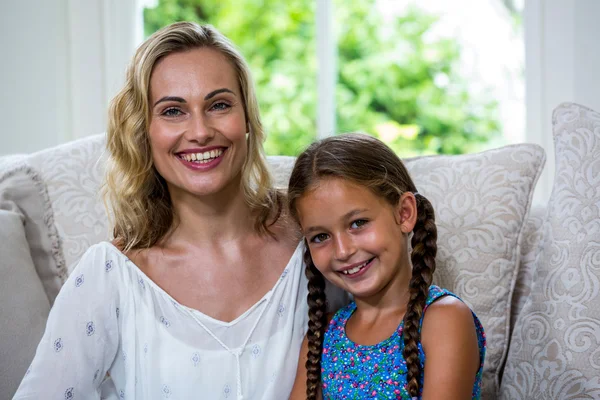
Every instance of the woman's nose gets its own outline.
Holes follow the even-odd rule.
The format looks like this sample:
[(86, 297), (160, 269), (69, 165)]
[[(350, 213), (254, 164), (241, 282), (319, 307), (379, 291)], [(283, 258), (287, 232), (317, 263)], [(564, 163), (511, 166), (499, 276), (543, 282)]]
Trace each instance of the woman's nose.
[(210, 124), (208, 120), (202, 116), (197, 115), (190, 118), (188, 128), (186, 131), (186, 138), (190, 141), (195, 141), (201, 145), (205, 144), (211, 140), (215, 135), (215, 130)]

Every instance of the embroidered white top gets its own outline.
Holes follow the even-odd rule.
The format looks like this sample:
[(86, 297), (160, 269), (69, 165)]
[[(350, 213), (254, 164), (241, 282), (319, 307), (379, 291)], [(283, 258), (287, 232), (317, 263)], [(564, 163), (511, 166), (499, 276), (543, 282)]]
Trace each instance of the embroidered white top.
[[(13, 399), (169, 399), (288, 399), (295, 376), (300, 346), (307, 328), (306, 282), (303, 260), (304, 245), (300, 243), (276, 284), (261, 300), (232, 322), (222, 322), (180, 304), (151, 280), (121, 252), (110, 243), (104, 242), (93, 246), (86, 252), (63, 287), (50, 313), (46, 329), (33, 361)], [(329, 300), (341, 304), (346, 300), (338, 292)]]

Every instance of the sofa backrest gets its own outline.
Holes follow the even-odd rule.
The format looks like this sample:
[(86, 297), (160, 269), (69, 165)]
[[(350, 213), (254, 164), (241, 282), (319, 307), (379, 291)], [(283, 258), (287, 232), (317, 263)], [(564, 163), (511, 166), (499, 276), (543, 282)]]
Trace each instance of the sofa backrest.
[[(537, 225), (527, 224), (533, 191), (545, 160), (544, 151), (537, 145), (523, 144), (504, 147), (476, 154), (456, 156), (432, 156), (407, 159), (405, 163), (419, 189), (434, 205), (438, 230), (438, 253), (435, 283), (454, 291), (477, 313), (488, 335), (488, 347), (484, 372), (484, 397), (491, 398), (497, 397), (502, 367), (507, 353), (511, 327), (511, 309), (520, 261), (521, 247)], [(45, 287), (51, 303), (57, 290), (56, 282), (63, 282), (88, 246), (111, 238), (107, 215), (99, 191), (103, 177), (106, 154), (104, 148), (105, 135), (96, 135), (32, 154), (19, 161), (38, 175), (44, 186), (46, 195), (41, 196), (45, 208), (51, 212), (45, 214), (43, 223), (47, 226), (52, 253), (46, 256), (47, 268), (39, 261), (38, 274), (42, 276), (54, 273), (56, 280)], [(268, 158), (270, 168), (275, 178), (276, 186), (285, 188), (294, 161), (293, 157), (274, 156)]]

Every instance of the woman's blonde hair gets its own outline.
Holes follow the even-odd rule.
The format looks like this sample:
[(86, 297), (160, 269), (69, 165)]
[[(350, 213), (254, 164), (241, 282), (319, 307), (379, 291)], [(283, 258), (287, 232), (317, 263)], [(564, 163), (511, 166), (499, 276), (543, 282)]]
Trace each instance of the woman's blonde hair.
[(267, 166), (263, 148), (264, 134), (253, 82), (246, 62), (234, 44), (210, 25), (200, 26), (194, 23), (178, 22), (161, 29), (148, 38), (137, 50), (127, 70), (125, 85), (110, 103), (107, 136), (107, 147), (109, 154), (105, 184), (103, 189), (105, 202), (110, 210), (114, 226), (113, 235), (123, 250), (152, 247), (168, 233), (176, 222), (166, 182), (154, 167), (148, 134), (150, 119), (150, 79), (154, 67), (159, 60), (170, 54), (198, 48), (211, 48), (217, 50), (227, 58), (236, 72), (242, 96), (249, 133), (248, 138), (248, 153), (242, 171), (242, 184), (246, 202), (256, 216), (256, 229), (262, 233), (268, 233), (269, 222), (274, 223), (280, 214), (280, 199), (272, 189), (271, 178)]

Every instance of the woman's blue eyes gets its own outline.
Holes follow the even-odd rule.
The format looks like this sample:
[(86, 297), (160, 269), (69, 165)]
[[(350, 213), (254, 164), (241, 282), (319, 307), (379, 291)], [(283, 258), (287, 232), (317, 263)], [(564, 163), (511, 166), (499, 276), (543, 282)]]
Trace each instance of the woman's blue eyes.
[(165, 110), (164, 110), (162, 114), (163, 115), (171, 117), (177, 116), (181, 115), (182, 111), (177, 108), (169, 108)]
[[(179, 116), (183, 114), (183, 111), (180, 109), (175, 107), (171, 107), (166, 109), (162, 112), (162, 115), (169, 117), (175, 117)], [(222, 111), (226, 110), (231, 107), (230, 105), (224, 102), (219, 102), (212, 105), (209, 110), (214, 111)]]
[(231, 107), (229, 104), (222, 102), (218, 102), (211, 107), (211, 110), (214, 109), (218, 111), (221, 111)]

